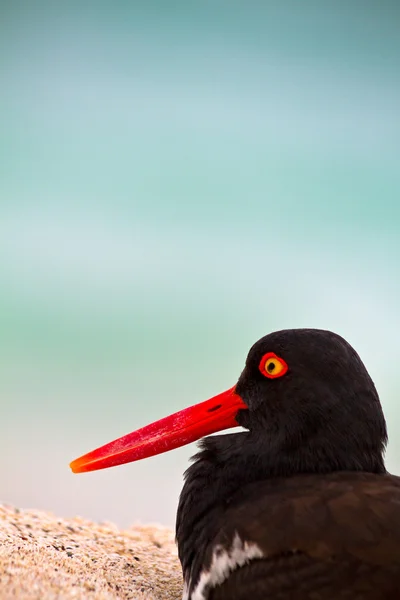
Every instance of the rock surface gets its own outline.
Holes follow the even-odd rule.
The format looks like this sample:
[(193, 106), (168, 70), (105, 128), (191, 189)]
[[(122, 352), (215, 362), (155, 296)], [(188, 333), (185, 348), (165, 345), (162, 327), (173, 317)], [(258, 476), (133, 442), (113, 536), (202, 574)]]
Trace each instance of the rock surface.
[(122, 531), (112, 524), (97, 524), (78, 518), (67, 520), (59, 519), (48, 513), (33, 511), (24, 511), (0, 505), (0, 600), (39, 600), (117, 600), (133, 599), (144, 600), (180, 600), (182, 593), (182, 578), (172, 531), (166, 528), (151, 526), (141, 526)]

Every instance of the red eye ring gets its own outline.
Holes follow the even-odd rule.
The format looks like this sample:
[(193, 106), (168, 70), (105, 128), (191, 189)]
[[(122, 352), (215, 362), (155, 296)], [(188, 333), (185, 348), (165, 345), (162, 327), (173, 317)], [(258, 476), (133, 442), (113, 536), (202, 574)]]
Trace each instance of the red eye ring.
[(259, 369), (262, 375), (270, 379), (281, 377), (288, 371), (288, 366), (286, 362), (281, 358), (272, 352), (267, 352), (261, 359), (259, 365)]

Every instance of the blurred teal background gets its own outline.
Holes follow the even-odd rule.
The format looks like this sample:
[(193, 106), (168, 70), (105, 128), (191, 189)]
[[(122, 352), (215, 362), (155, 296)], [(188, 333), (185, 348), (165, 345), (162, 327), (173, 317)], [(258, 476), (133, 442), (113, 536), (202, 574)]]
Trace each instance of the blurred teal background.
[(79, 515), (126, 525), (138, 520), (173, 524), (183, 474), (195, 445), (142, 462), (82, 476), (70, 474), (69, 460), (132, 429), (222, 391), (236, 382), (250, 345), (270, 330), (306, 326), (333, 329), (348, 339), (361, 354), (380, 392), (391, 434), (387, 457), (388, 468), (400, 475), (399, 345), (400, 317), (399, 253), (400, 247), (400, 10), (397, 2), (228, 1), (207, 2), (2, 2), (0, 11), (0, 153), (0, 380), (1, 408), (0, 499), (10, 504), (51, 510), (62, 516)]

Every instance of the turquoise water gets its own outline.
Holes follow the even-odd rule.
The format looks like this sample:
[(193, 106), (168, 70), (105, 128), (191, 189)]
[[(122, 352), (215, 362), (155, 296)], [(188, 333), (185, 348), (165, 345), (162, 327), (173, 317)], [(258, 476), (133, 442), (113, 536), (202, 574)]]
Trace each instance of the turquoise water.
[(2, 9), (0, 40), (1, 89), (0, 100), (0, 390), (2, 402), (0, 473), (0, 498), (9, 503), (126, 524), (139, 520), (172, 524), (183, 473), (194, 446), (117, 469), (79, 476), (70, 475), (68, 461), (84, 452), (159, 417), (206, 398), (234, 384), (251, 343), (273, 329), (307, 326), (333, 329), (348, 339), (362, 356), (380, 392), (391, 434), (387, 456), (389, 469), (400, 474), (400, 412), (396, 406), (400, 384), (398, 367), (400, 318), (399, 305), (400, 150), (399, 9), (393, 1), (362, 6), (355, 2), (318, 3), (309, 2), (95, 3), (79, 4), (14, 3)]

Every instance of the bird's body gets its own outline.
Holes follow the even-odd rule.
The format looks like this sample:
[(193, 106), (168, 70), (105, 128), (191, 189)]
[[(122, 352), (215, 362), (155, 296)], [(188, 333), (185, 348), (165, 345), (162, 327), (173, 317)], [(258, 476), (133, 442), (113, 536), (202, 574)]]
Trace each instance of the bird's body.
[(369, 599), (373, 600), (396, 599), (400, 597), (400, 521), (399, 517), (400, 479), (389, 475), (378, 475), (367, 473), (338, 472), (319, 476), (305, 475), (285, 478), (267, 479), (248, 484), (236, 491), (223, 505), (215, 506), (197, 520), (190, 536), (180, 540), (179, 547), (186, 575), (186, 598), (193, 600), (262, 600), (266, 599), (297, 600)]
[(400, 598), (400, 478), (387, 474), (383, 458), (387, 438), (385, 421), (376, 389), (358, 355), (346, 341), (331, 332), (305, 329), (276, 332), (260, 339), (249, 352), (244, 369), (235, 387), (207, 402), (170, 417), (174, 432), (167, 434), (167, 420), (149, 426), (87, 455), (73, 464), (74, 470), (90, 470), (138, 458), (192, 441), (204, 430), (208, 433), (238, 424), (248, 431), (205, 438), (187, 473), (178, 508), (176, 535), (184, 579), (183, 600), (390, 600)]

